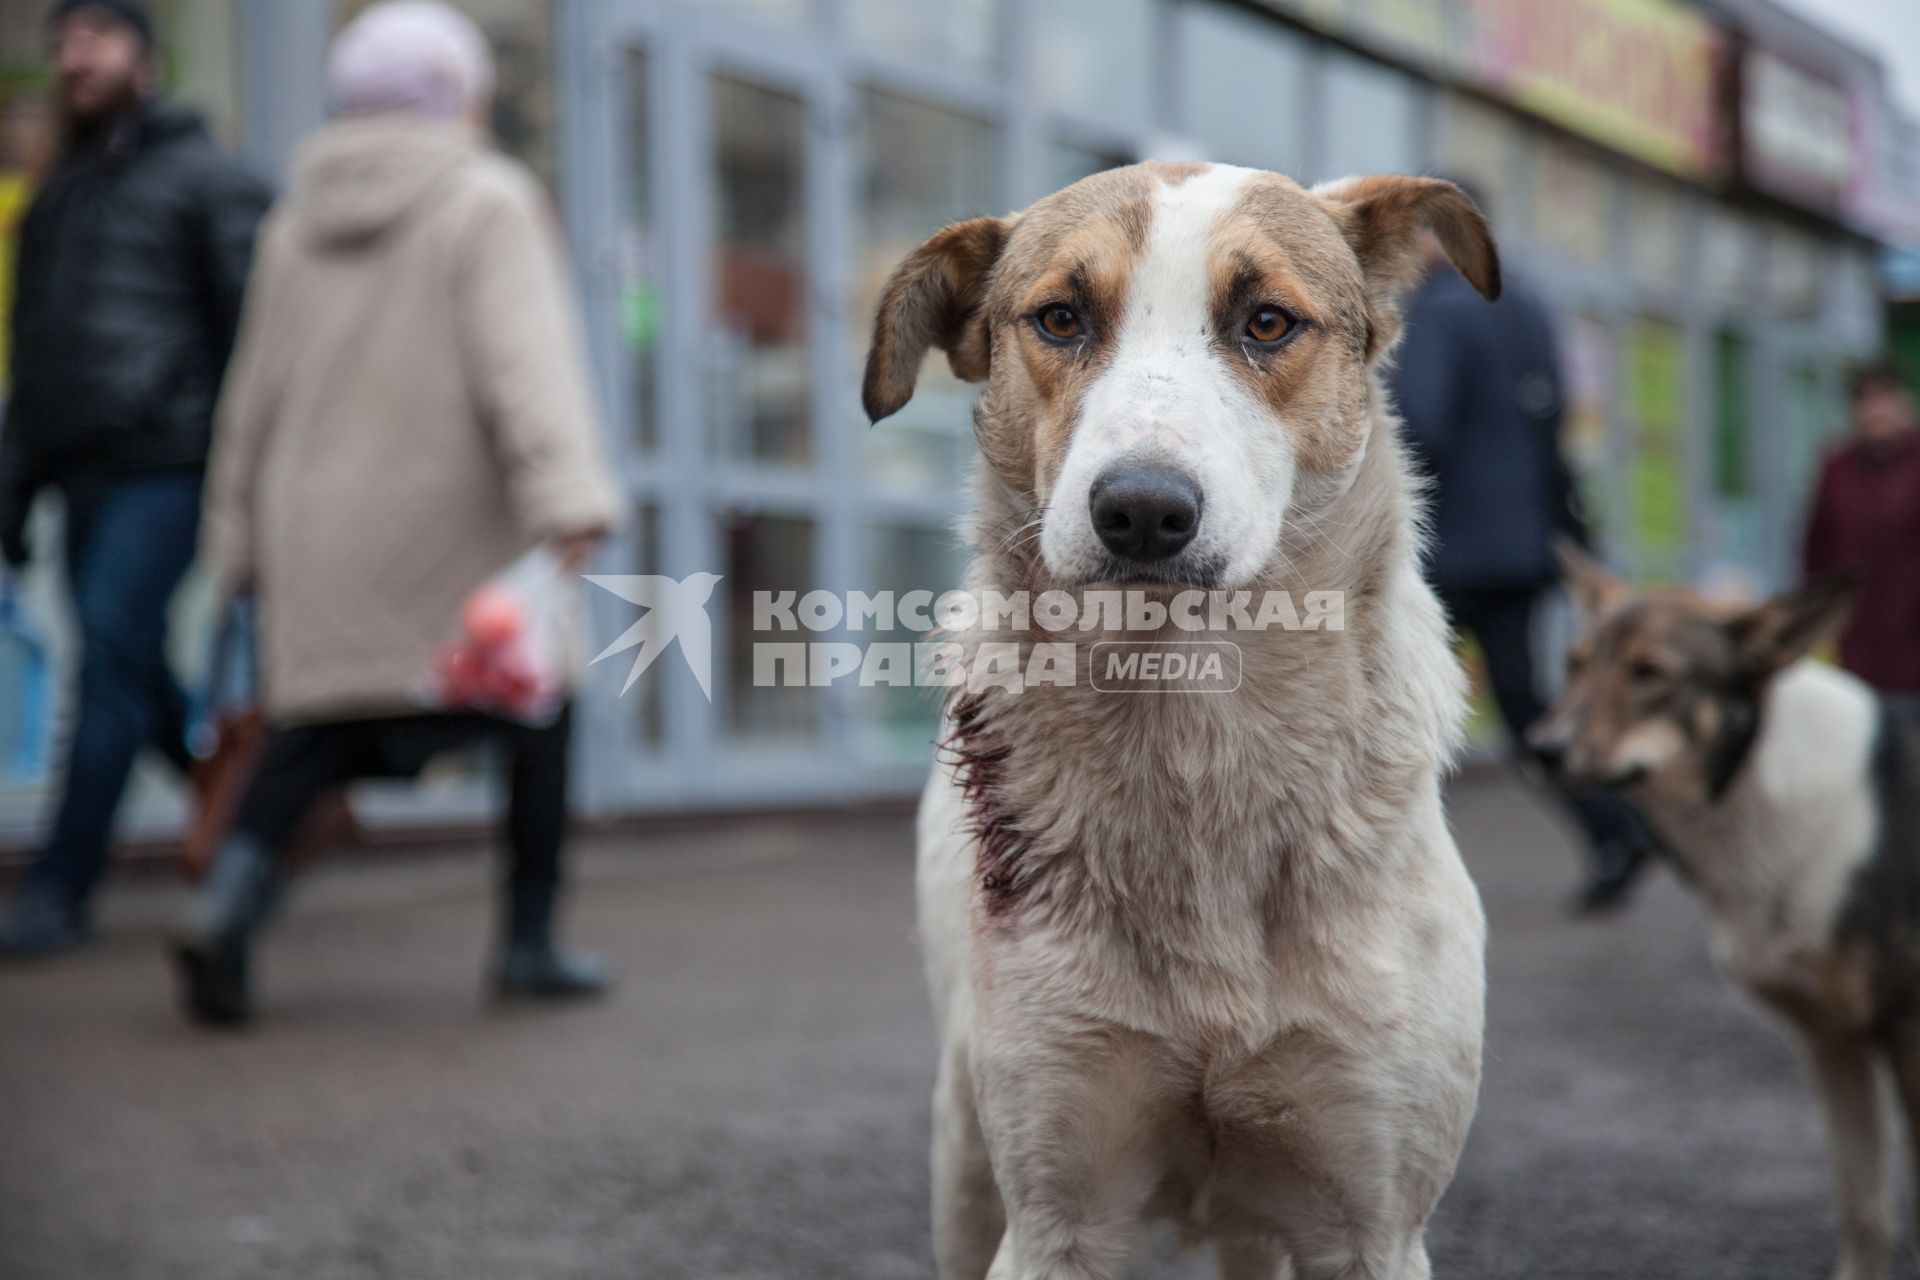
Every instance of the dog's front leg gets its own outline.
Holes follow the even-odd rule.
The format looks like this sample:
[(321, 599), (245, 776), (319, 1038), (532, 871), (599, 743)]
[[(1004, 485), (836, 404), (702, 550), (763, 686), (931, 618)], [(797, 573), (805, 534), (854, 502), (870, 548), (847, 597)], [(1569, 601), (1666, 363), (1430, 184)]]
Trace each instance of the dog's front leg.
[(1917, 1228), (1911, 1242), (1916, 1258), (1920, 1258), (1920, 1020), (1908, 1018), (1892, 1029), (1886, 1047), (1907, 1139), (1909, 1178), (1909, 1194), (1914, 1197), (1908, 1221)]
[(1895, 1237), (1894, 1219), (1887, 1176), (1874, 1047), (1865, 1039), (1803, 1026), (1802, 1037), (1827, 1126), (1841, 1232), (1841, 1258), (1833, 1280), (1885, 1280), (1890, 1271)]
[(978, 1117), (965, 1040), (945, 1046), (933, 1100), (933, 1133), (931, 1171), (933, 1238), (936, 1267), (940, 1280), (984, 1280), (1004, 1234), (1004, 1214)]
[(1006, 1228), (988, 1280), (1123, 1280), (1145, 1208), (1160, 1178), (1150, 1054), (1136, 1038), (1105, 1029), (1065, 1025), (1046, 1017), (1020, 1017), (1015, 1025), (999, 1025), (977, 1042), (974, 1063), (982, 1123), (1005, 1208)]

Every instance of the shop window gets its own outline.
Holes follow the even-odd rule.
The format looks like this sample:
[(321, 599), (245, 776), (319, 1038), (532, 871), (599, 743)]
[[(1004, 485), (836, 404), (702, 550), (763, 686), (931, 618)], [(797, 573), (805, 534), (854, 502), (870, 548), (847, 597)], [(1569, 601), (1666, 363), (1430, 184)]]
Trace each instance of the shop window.
[[(953, 533), (944, 527), (876, 525), (863, 530), (870, 568), (861, 590), (894, 593), (896, 600), (912, 591), (930, 591), (934, 597), (960, 586), (966, 558)], [(862, 754), (882, 764), (921, 761), (931, 756), (930, 744), (938, 731), (940, 690), (926, 687), (873, 686), (860, 689), (859, 713)], [(860, 645), (925, 643), (935, 636), (894, 626), (851, 637)]]
[(1421, 116), (1421, 87), (1411, 78), (1391, 68), (1351, 55), (1330, 51), (1325, 60), (1324, 105), (1317, 117), (1325, 130), (1320, 151), (1321, 162), (1318, 180), (1358, 174), (1415, 172), (1422, 167), (1421, 138), (1424, 122)]
[(1047, 0), (1022, 6), (1036, 66), (1044, 69), (1037, 86), (1047, 108), (1080, 116), (1117, 130), (1140, 131), (1151, 126), (1156, 78), (1157, 5), (1151, 0)]
[(1629, 188), (1626, 244), (1629, 264), (1635, 283), (1644, 291), (1671, 295), (1688, 280), (1688, 206), (1679, 189), (1650, 179), (1634, 182)]
[(1606, 168), (1562, 144), (1542, 137), (1534, 150), (1533, 171), (1534, 234), (1543, 246), (1575, 262), (1591, 266), (1605, 265), (1611, 255), (1614, 214), (1613, 203), (1614, 177)]
[(883, 53), (945, 65), (975, 73), (989, 73), (996, 64), (1001, 12), (999, 0), (843, 0), (844, 19), (856, 40)]
[(1706, 574), (1730, 585), (1748, 585), (1763, 556), (1755, 474), (1753, 406), (1749, 392), (1752, 375), (1751, 342), (1740, 332), (1725, 329), (1714, 335), (1712, 352), (1714, 408), (1709, 439), (1710, 493), (1702, 535)]
[(1631, 540), (1636, 570), (1647, 580), (1675, 580), (1684, 572), (1689, 530), (1685, 444), (1686, 404), (1686, 370), (1682, 329), (1668, 320), (1641, 317), (1630, 322), (1623, 372), (1630, 429)]
[(1751, 405), (1748, 391), (1751, 369), (1751, 345), (1745, 337), (1733, 331), (1720, 331), (1714, 339), (1715, 379), (1715, 409), (1712, 439), (1712, 469), (1714, 494), (1723, 499), (1746, 499), (1753, 493), (1751, 434)]
[(712, 267), (712, 332), (706, 347), (705, 389), (714, 448), (731, 457), (796, 467), (810, 460), (807, 323), (808, 289), (805, 219), (806, 107), (800, 98), (720, 75), (711, 82), (714, 129), (713, 177), (715, 246)]
[(1706, 211), (1704, 233), (1700, 248), (1702, 282), (1709, 296), (1719, 303), (1739, 303), (1752, 296), (1757, 265), (1755, 261), (1755, 232), (1749, 217), (1718, 205), (1710, 205)]
[(1567, 411), (1562, 444), (1575, 479), (1583, 513), (1594, 535), (1604, 539), (1617, 527), (1618, 504), (1612, 454), (1612, 426), (1619, 369), (1612, 331), (1603, 317), (1579, 314), (1564, 329), (1563, 363), (1566, 373)]
[(757, 643), (805, 643), (831, 638), (807, 631), (755, 631), (753, 605), (755, 592), (804, 594), (815, 585), (816, 526), (811, 520), (778, 516), (744, 515), (723, 518), (722, 538), (726, 567), (720, 589), (726, 596), (724, 645), (728, 674), (725, 690), (725, 722), (731, 735), (741, 739), (804, 738), (815, 732), (824, 691), (765, 680), (756, 682), (755, 653)]
[(0, 8), (0, 64), (8, 73), (36, 77), (40, 74), (46, 51), (45, 47), (47, 6), (10, 4)]
[(1475, 186), (1498, 236), (1515, 234), (1520, 212), (1514, 208), (1512, 184), (1521, 137), (1510, 115), (1484, 106), (1453, 93), (1443, 96), (1435, 130), (1435, 168), (1443, 175), (1466, 180)]
[(1296, 175), (1303, 164), (1305, 114), (1297, 110), (1307, 59), (1305, 42), (1292, 31), (1264, 18), (1216, 2), (1183, 6), (1179, 11), (1179, 120), (1182, 130), (1202, 143), (1207, 154), (1222, 160)]
[(1818, 244), (1812, 237), (1792, 227), (1777, 224), (1767, 228), (1764, 234), (1764, 251), (1761, 258), (1763, 299), (1769, 311), (1779, 319), (1812, 319), (1817, 315), (1820, 301), (1820, 256)]
[(158, 6), (157, 23), (161, 39), (161, 73), (169, 95), (203, 113), (217, 139), (231, 150), (240, 140), (242, 118), (237, 40), (239, 31), (239, 0), (175, 0)]
[(1841, 242), (1827, 246), (1822, 256), (1826, 265), (1820, 270), (1825, 282), (1825, 296), (1822, 302), (1823, 328), (1840, 341), (1861, 349), (1871, 349), (1878, 341), (1881, 316), (1881, 285), (1874, 252), (1857, 244)]
[(1785, 377), (1785, 403), (1786, 411), (1783, 477), (1784, 490), (1803, 512), (1810, 500), (1824, 454), (1846, 430), (1846, 408), (1836, 391), (1839, 382), (1823, 380), (1820, 369), (1810, 363), (1795, 366)]
[[(865, 357), (878, 297), (891, 271), (927, 237), (949, 222), (1003, 210), (998, 133), (985, 122), (889, 93), (869, 91), (862, 98), (860, 147), (860, 200), (851, 286), (847, 349), (856, 361)], [(864, 434), (865, 467), (871, 480), (890, 488), (951, 493), (971, 452), (969, 413), (975, 389), (953, 377), (944, 356), (935, 351), (924, 364), (913, 402), (879, 429)]]

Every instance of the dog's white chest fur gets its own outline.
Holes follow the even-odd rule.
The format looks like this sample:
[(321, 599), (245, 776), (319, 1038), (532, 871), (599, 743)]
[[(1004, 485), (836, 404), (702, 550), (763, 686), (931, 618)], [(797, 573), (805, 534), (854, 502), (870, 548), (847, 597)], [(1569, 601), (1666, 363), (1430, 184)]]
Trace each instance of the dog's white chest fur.
[[(1002, 900), (982, 891), (975, 796), (943, 768), (930, 783), (920, 819), (922, 927), (949, 1061), (942, 1074), (974, 1095), (987, 1147), (1018, 1137), (1031, 1117), (1077, 1115), (1069, 1159), (1124, 1164), (1140, 1212), (1180, 1217), (1191, 1229), (1279, 1242), (1330, 1267), (1358, 1247), (1338, 1227), (1346, 1215), (1414, 1231), (1449, 1178), (1478, 1092), (1484, 927), (1477, 898), (1445, 827), (1437, 788), (1438, 744), (1449, 736), (1459, 682), (1431, 596), (1410, 569), (1390, 571), (1375, 603), (1382, 626), (1358, 634), (1280, 635), (1248, 648), (1244, 697), (1126, 699), (1090, 689), (1034, 689), (1004, 700), (987, 727), (1010, 752), (995, 785), (1026, 836), (1017, 888)], [(972, 1121), (973, 1098), (941, 1101), (956, 1128)], [(1377, 686), (1361, 670), (1396, 672)]]
[(1649, 810), (1695, 880), (1707, 914), (1710, 944), (1716, 961), (1730, 977), (1763, 994), (1812, 990), (1825, 981), (1825, 964), (1834, 946), (1839, 914), (1877, 833), (1878, 815), (1872, 791), (1870, 761), (1878, 714), (1872, 694), (1855, 680), (1813, 662), (1802, 662), (1781, 674), (1772, 688), (1763, 732), (1754, 745), (1752, 763), (1721, 802), (1711, 807), (1649, 800)]

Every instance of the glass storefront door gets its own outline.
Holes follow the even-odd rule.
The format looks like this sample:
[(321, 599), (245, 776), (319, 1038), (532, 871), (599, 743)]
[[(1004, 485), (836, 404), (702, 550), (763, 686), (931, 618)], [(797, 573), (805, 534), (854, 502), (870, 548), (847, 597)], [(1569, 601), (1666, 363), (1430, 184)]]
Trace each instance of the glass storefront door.
[[(609, 148), (619, 173), (606, 187), (619, 212), (609, 232), (591, 208), (569, 210), (577, 239), (608, 242), (616, 280), (596, 322), (619, 329), (611, 398), (623, 419), (610, 434), (639, 518), (611, 572), (721, 575), (707, 608), (713, 631), (711, 699), (672, 652), (621, 697), (626, 671), (591, 673), (601, 726), (592, 746), (618, 767), (597, 769), (603, 809), (835, 802), (910, 789), (932, 755), (933, 702), (919, 691), (771, 683), (756, 663), (757, 643), (908, 639), (912, 636), (774, 632), (755, 616), (761, 594), (951, 588), (962, 566), (951, 532), (972, 450), (968, 412), (974, 391), (929, 362), (918, 398), (898, 420), (870, 429), (858, 402), (859, 373), (878, 290), (897, 261), (946, 221), (1004, 210), (1004, 156), (988, 84), (970, 92), (966, 76), (985, 72), (973, 54), (957, 61), (962, 72), (921, 91), (893, 67), (896, 40), (880, 40), (870, 75), (847, 67), (848, 40), (829, 41), (816, 18), (790, 22), (727, 19), (706, 7), (658, 10), (610, 33), (620, 61), (609, 103), (582, 96), (582, 112), (610, 111), (620, 123)], [(635, 612), (618, 601), (596, 601), (596, 626), (615, 635)]]

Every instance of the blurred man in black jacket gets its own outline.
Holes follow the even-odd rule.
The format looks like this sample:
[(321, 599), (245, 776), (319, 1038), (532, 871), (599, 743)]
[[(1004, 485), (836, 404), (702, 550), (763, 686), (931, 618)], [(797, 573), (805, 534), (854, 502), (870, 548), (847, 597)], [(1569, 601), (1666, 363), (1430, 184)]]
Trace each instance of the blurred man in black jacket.
[[(1418, 467), (1433, 478), (1427, 574), (1456, 628), (1473, 635), (1481, 651), (1493, 697), (1516, 746), (1546, 708), (1537, 687), (1532, 630), (1536, 607), (1559, 577), (1553, 546), (1555, 535), (1588, 540), (1561, 442), (1564, 401), (1557, 349), (1547, 311), (1510, 273), (1499, 301), (1489, 307), (1455, 271), (1435, 245), (1430, 273), (1405, 310), (1405, 333), (1394, 377), (1394, 393)], [(1626, 802), (1611, 794), (1556, 792), (1591, 846), (1590, 877), (1577, 905), (1586, 911), (1618, 903), (1656, 842), (1648, 826)]]
[(152, 19), (137, 0), (61, 0), (48, 17), (62, 151), (22, 222), (13, 317), (12, 396), (0, 442), (0, 552), (16, 568), (28, 560), (27, 519), (35, 494), (51, 486), (64, 498), (66, 569), (81, 641), (78, 705), (62, 789), (46, 846), (0, 927), (0, 953), (38, 954), (70, 945), (85, 936), (88, 899), (106, 858), (113, 819), (138, 750), (153, 745), (184, 768), (184, 699), (165, 658), (167, 605), (192, 558), (214, 404), (237, 326), (254, 230), (269, 201), (266, 188), (218, 150), (197, 116), (156, 101)]

